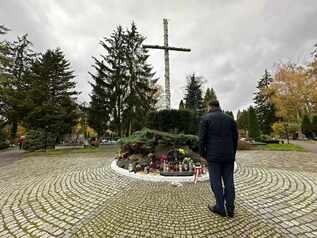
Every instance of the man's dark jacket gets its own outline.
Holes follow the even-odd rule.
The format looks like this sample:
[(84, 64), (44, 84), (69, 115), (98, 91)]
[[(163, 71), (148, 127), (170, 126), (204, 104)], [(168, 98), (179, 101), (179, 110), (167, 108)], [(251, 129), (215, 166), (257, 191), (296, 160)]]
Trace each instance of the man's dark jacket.
[(225, 163), (234, 162), (237, 148), (238, 140), (238, 132), (236, 122), (229, 116), (219, 110), (209, 113), (201, 119), (200, 137), (200, 155), (205, 158), (210, 162)]

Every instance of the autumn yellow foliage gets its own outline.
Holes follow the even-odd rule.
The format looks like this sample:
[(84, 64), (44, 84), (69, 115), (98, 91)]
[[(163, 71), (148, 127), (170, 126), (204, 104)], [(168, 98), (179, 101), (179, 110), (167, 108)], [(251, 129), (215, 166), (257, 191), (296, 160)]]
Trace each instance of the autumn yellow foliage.
[(298, 66), (293, 64), (281, 65), (278, 69), (276, 73), (272, 84), (269, 89), (272, 94), (272, 100), (276, 107), (277, 111), (277, 116), (291, 122), (300, 122), (305, 114), (312, 115), (317, 113), (317, 59), (315, 59), (310, 65), (306, 66)]

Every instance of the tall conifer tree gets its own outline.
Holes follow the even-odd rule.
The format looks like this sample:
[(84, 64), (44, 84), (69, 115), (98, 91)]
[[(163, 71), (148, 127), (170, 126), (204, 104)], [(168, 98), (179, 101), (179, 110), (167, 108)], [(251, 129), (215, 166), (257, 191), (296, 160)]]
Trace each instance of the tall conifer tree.
[(248, 134), (249, 138), (256, 140), (260, 139), (260, 134), (259, 127), (256, 115), (255, 109), (251, 106), (249, 109), (249, 113), (248, 128)]
[(196, 76), (194, 73), (187, 78), (188, 80), (186, 88), (186, 94), (184, 99), (185, 101), (185, 108), (193, 111), (199, 114), (199, 115), (203, 113), (204, 109), (202, 94), (202, 90), (201, 88), (202, 84), (201, 82), (201, 78)]
[(16, 139), (17, 127), (19, 121), (20, 123), (27, 112), (26, 110), (27, 106), (24, 102), (27, 96), (26, 94), (30, 86), (29, 77), (31, 67), (37, 56), (37, 54), (33, 51), (31, 42), (28, 38), (27, 34), (20, 36), (18, 36), (17, 40), (9, 44), (9, 56), (11, 60), (11, 64), (9, 64), (7, 68), (7, 72), (9, 76), (8, 84), (6, 89), (7, 109), (7, 117), (11, 125), (11, 139)]
[(273, 79), (267, 70), (265, 70), (265, 72), (262, 78), (258, 81), (257, 90), (254, 97), (255, 107), (256, 114), (259, 125), (260, 130), (265, 134), (270, 134), (272, 131), (272, 126), (277, 120), (276, 115), (275, 117), (276, 112), (275, 107), (272, 101), (271, 100), (271, 95), (268, 89), (273, 80)]
[(157, 100), (155, 96), (158, 89), (156, 86), (157, 79), (153, 79), (154, 75), (152, 66), (147, 61), (149, 56), (148, 51), (143, 48), (142, 45), (145, 39), (138, 31), (136, 25), (132, 22), (130, 29), (127, 29), (125, 35), (126, 49), (125, 53), (126, 57), (127, 70), (126, 79), (127, 87), (126, 96), (124, 102), (125, 106), (123, 112), (123, 122), (125, 126), (125, 134), (131, 134), (132, 130), (141, 129), (145, 122), (145, 116), (147, 112), (154, 110)]
[(110, 119), (110, 113), (111, 109), (108, 107), (110, 106), (109, 101), (107, 97), (107, 85), (103, 78), (103, 73), (101, 68), (98, 68), (98, 71), (96, 75), (91, 74), (94, 82), (89, 82), (92, 87), (92, 94), (90, 95), (91, 99), (90, 106), (88, 109), (88, 122), (91, 127), (94, 128), (97, 133), (98, 133), (99, 137), (104, 135)]
[(179, 110), (184, 110), (185, 108), (185, 106), (183, 100), (181, 100), (179, 106)]
[(204, 98), (203, 102), (204, 106), (204, 110), (207, 111), (208, 105), (209, 102), (215, 100), (217, 100), (217, 97), (214, 89), (212, 88), (207, 88)]
[(247, 110), (242, 110), (244, 111), (239, 111), (237, 115), (237, 122), (238, 128), (246, 131), (247, 129), (248, 131), (249, 118), (248, 120), (249, 116), (249, 111)]
[(308, 115), (304, 115), (301, 125), (302, 133), (308, 138), (312, 138), (313, 132), (313, 123), (310, 119)]
[[(109, 113), (109, 117), (105, 116), (104, 120), (110, 119), (109, 126), (120, 136), (130, 134), (133, 130), (140, 129), (143, 125), (145, 121), (145, 114), (149, 111), (154, 110), (156, 105), (158, 88), (156, 84), (157, 80), (153, 78), (152, 66), (147, 62), (149, 56), (147, 51), (142, 46), (143, 42), (145, 38), (139, 33), (135, 24), (133, 23), (130, 29), (125, 30), (120, 26), (117, 27), (110, 37), (105, 37), (100, 43), (105, 51), (101, 56), (101, 59), (94, 58), (95, 62), (94, 67), (98, 74), (91, 74), (94, 81), (93, 85), (97, 85), (97, 78), (99, 81), (99, 85), (103, 85), (100, 93), (102, 105), (93, 105), (97, 103), (93, 98), (94, 91), (92, 95), (91, 108), (96, 108), (101, 107)], [(105, 129), (105, 125), (101, 125)]]
[(75, 77), (70, 67), (70, 63), (65, 58), (64, 53), (59, 49), (54, 50), (49, 50), (33, 63), (31, 70), (31, 74), (30, 87), (27, 98), (29, 107), (29, 111), (24, 119), (27, 128), (35, 130), (44, 130), (54, 135), (59, 138), (65, 134), (70, 133), (72, 128), (75, 124), (78, 116), (77, 106), (75, 102), (77, 92), (75, 89), (76, 84), (73, 79)]

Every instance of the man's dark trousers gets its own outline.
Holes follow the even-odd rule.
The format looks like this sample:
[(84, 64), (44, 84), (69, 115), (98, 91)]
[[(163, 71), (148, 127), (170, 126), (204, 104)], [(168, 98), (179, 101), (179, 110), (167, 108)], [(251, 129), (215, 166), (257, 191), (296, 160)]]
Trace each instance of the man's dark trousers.
[[(234, 188), (234, 180), (233, 176), (234, 172), (234, 162), (225, 163), (221, 163), (211, 162), (208, 161), (208, 168), (210, 179), (211, 187), (216, 199), (216, 209), (220, 212), (225, 213), (225, 205), (228, 213), (234, 212), (235, 189)], [(222, 187), (224, 183), (224, 188)]]

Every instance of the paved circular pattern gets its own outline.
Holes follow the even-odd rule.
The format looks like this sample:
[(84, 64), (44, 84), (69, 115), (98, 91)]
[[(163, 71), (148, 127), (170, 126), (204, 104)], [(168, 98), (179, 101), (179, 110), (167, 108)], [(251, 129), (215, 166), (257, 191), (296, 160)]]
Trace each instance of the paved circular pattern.
[[(105, 159), (103, 154), (77, 154), (59, 157), (27, 157), (13, 164), (0, 168), (0, 237), (302, 237), (317, 237), (317, 174), (311, 170), (317, 166), (317, 157), (307, 153), (251, 152), (239, 153), (236, 177), (237, 203), (237, 213), (234, 219), (222, 218), (208, 212), (207, 205), (214, 202), (208, 181), (195, 184), (187, 183), (180, 187), (176, 187), (168, 183), (159, 183), (143, 182), (122, 176), (110, 169), (111, 157)], [(280, 166), (289, 161), (288, 166)]]

